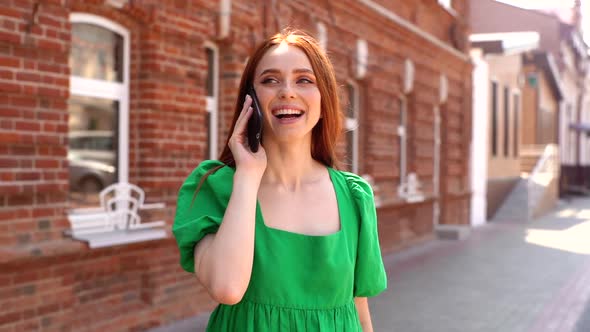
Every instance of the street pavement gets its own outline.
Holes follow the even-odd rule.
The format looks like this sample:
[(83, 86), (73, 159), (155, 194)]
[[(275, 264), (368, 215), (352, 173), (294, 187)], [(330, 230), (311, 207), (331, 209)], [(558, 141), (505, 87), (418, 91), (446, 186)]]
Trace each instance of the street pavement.
[(388, 267), (389, 285), (387, 292), (369, 301), (376, 331), (435, 332), (546, 332), (586, 332), (590, 330), (590, 199), (577, 198), (567, 203), (560, 203), (556, 210), (541, 218), (528, 222), (495, 222), (476, 228), (466, 240), (450, 242), (437, 240), (384, 258)]
[[(534, 221), (497, 221), (475, 228), (465, 240), (434, 240), (384, 257), (389, 279), (389, 286), (387, 291), (369, 301), (375, 331), (434, 332), (590, 332), (590, 198), (575, 198), (567, 202), (561, 202), (554, 211)], [(150, 332), (165, 332), (204, 331), (207, 320), (206, 314), (164, 327), (150, 330)]]

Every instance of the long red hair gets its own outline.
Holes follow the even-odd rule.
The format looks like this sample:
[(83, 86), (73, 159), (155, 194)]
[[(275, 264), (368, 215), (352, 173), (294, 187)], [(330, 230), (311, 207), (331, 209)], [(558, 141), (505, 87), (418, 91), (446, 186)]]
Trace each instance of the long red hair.
[[(335, 150), (337, 142), (342, 131), (342, 125), (343, 117), (339, 99), (337, 83), (332, 63), (314, 38), (303, 31), (287, 29), (267, 39), (257, 46), (253, 54), (249, 59), (242, 75), (239, 87), (239, 91), (235, 106), (234, 115), (224, 149), (219, 157), (219, 161), (230, 167), (235, 167), (235, 161), (228, 144), (243, 105), (246, 95), (247, 87), (253, 83), (256, 68), (262, 58), (270, 48), (283, 43), (297, 47), (307, 55), (317, 80), (317, 84), (321, 97), (321, 119), (312, 130), (312, 137), (311, 152), (312, 158), (327, 166), (337, 168), (341, 166)], [(203, 176), (196, 191), (195, 195), (206, 178), (222, 166), (211, 170)]]

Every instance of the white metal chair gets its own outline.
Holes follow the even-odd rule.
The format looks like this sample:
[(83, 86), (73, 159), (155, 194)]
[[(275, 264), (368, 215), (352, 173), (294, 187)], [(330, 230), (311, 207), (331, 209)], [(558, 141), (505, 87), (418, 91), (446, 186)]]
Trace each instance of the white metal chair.
[(76, 239), (88, 242), (91, 248), (125, 243), (142, 241), (165, 237), (166, 233), (162, 227), (166, 225), (166, 221), (141, 222), (140, 211), (165, 208), (165, 203), (158, 203), (144, 204), (145, 194), (141, 187), (128, 183), (115, 183), (105, 188), (99, 193), (100, 207), (72, 209), (68, 213), (71, 229), (67, 234)]

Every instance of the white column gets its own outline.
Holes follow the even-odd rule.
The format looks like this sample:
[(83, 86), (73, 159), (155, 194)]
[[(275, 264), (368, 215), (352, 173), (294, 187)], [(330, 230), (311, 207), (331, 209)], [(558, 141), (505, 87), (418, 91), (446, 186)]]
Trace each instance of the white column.
[(470, 173), (472, 190), (470, 224), (474, 226), (485, 224), (486, 220), (486, 211), (487, 201), (486, 197), (487, 185), (488, 141), (489, 95), (490, 84), (489, 75), (489, 68), (487, 63), (483, 58), (482, 52), (478, 50), (471, 51), (472, 60), (474, 64), (473, 79), (472, 135)]

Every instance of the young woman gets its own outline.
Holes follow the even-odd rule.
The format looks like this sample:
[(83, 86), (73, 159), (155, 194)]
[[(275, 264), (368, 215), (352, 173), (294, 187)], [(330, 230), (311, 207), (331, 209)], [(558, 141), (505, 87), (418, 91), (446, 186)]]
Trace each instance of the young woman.
[[(187, 271), (196, 273), (198, 280), (219, 304), (210, 317), (207, 331), (373, 331), (367, 297), (376, 295), (385, 289), (387, 283), (378, 240), (376, 214), (371, 187), (359, 176), (335, 169), (337, 161), (335, 147), (341, 129), (342, 119), (334, 71), (331, 63), (312, 36), (296, 31), (287, 31), (276, 35), (262, 43), (251, 57), (242, 76), (231, 135), (219, 160), (204, 161), (190, 174), (180, 189), (173, 229), (180, 251), (182, 267)], [(263, 114), (262, 145), (254, 154), (247, 142), (247, 123), (253, 112), (251, 97), (245, 93), (252, 83), (255, 89)]]

